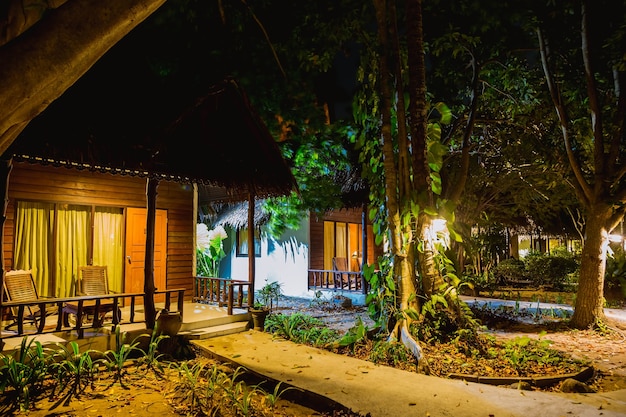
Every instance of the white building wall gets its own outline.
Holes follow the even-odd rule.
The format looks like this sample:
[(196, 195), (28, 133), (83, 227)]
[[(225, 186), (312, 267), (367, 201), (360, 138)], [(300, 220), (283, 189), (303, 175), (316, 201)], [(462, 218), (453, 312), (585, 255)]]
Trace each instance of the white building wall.
[[(289, 230), (278, 239), (264, 237), (262, 232), (261, 245), (261, 256), (255, 259), (255, 290), (257, 291), (268, 282), (279, 281), (282, 285), (283, 293), (288, 296), (305, 297), (312, 297), (313, 293), (308, 292), (309, 241), (309, 221), (308, 217), (303, 219), (298, 230)], [(236, 257), (236, 239), (229, 238), (225, 245), (228, 256), (222, 261), (221, 270), (232, 279), (248, 280), (248, 257)], [(235, 230), (229, 230), (229, 236), (235, 236)]]

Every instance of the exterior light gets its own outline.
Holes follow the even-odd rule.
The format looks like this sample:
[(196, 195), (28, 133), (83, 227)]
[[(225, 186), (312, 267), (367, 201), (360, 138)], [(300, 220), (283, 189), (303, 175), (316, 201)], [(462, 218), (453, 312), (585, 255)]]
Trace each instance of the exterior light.
[(426, 232), (426, 236), (428, 241), (431, 246), (434, 246), (434, 244), (440, 244), (445, 246), (446, 248), (449, 247), (450, 238), (449, 233), (447, 227), (447, 221), (444, 219), (434, 219), (427, 228)]
[(607, 236), (609, 241), (614, 243), (621, 242), (623, 239), (624, 238), (620, 235), (615, 234), (611, 234)]

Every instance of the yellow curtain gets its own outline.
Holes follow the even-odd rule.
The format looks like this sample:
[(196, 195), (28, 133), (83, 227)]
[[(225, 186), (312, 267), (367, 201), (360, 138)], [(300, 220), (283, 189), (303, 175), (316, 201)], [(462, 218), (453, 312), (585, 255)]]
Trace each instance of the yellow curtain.
[(51, 285), (50, 262), (49, 256), (53, 241), (54, 205), (47, 203), (26, 202), (18, 201), (15, 221), (16, 227), (15, 236), (14, 269), (31, 270), (39, 294), (43, 296), (54, 296), (54, 286)]
[(336, 224), (336, 257), (349, 258), (347, 243), (348, 236), (347, 223), (337, 223)]
[(91, 235), (90, 224), (91, 211), (89, 207), (73, 205), (59, 205), (57, 212), (56, 263), (55, 267), (56, 275), (56, 297), (63, 297), (75, 295), (75, 284), (78, 266), (88, 265), (88, 247)]
[(324, 265), (323, 269), (328, 270), (333, 270), (332, 259), (335, 255), (335, 241), (334, 222), (324, 221)]
[(117, 292), (123, 292), (123, 242), (122, 238), (123, 232), (123, 214), (122, 209), (114, 208), (96, 207), (94, 217), (93, 265), (107, 265), (107, 270), (110, 289)]

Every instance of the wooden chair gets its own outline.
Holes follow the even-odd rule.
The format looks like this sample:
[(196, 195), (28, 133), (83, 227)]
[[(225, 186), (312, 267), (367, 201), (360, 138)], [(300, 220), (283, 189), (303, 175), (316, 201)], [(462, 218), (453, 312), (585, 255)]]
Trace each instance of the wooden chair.
[(108, 281), (107, 268), (106, 266), (80, 266), (78, 269), (77, 287), (76, 296), (104, 295), (112, 293), (109, 289)]
[[(26, 302), (31, 301), (35, 302), (47, 298), (45, 297), (40, 297), (37, 291), (32, 274), (30, 270), (14, 270), (5, 272), (3, 284), (6, 297), (9, 302)], [(14, 322), (8, 325), (6, 329), (18, 325), (18, 331), (21, 335), (23, 331), (23, 322), (29, 322), (33, 324), (41, 331), (45, 322), (42, 318), (56, 313), (57, 309), (55, 305), (47, 305), (42, 310), (41, 306), (28, 305), (23, 308), (23, 315), (21, 323), (20, 320), (19, 307), (11, 307), (11, 312)]]
[[(109, 289), (107, 267), (105, 266), (80, 266), (78, 269), (78, 275), (76, 285), (76, 296), (95, 296), (106, 295), (116, 293)], [(63, 318), (65, 326), (69, 326), (69, 315), (76, 315), (76, 328), (81, 326), (85, 315), (89, 318), (90, 316), (94, 317), (94, 327), (101, 326), (107, 314), (114, 311), (114, 303), (110, 300), (86, 300), (81, 303), (77, 302), (67, 302), (63, 308), (64, 317)], [(118, 308), (118, 321), (121, 315), (121, 311)]]
[(335, 288), (344, 288), (349, 287), (350, 282), (350, 278), (348, 273), (341, 273), (344, 271), (349, 273), (348, 263), (347, 258), (343, 257), (334, 257), (332, 261), (333, 265), (334, 274)]

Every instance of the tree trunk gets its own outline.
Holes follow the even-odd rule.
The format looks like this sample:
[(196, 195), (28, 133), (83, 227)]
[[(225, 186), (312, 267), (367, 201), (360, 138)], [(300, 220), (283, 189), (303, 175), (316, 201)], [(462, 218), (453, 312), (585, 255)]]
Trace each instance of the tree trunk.
[(444, 282), (443, 277), (437, 264), (435, 258), (437, 249), (434, 247), (429, 230), (431, 226), (430, 216), (421, 213), (420, 218), (420, 239), (424, 242), (422, 251), (418, 251), (418, 263), (420, 276), (422, 280), (422, 287), (423, 291), (426, 296), (431, 296), (439, 291)]
[(70, 0), (59, 8), (49, 11), (44, 18), (27, 31), (0, 48), (0, 100), (0, 107), (3, 111), (0, 121), (0, 154), (4, 153), (29, 122), (43, 111), (72, 85), (115, 44), (162, 5), (166, 0)]
[[(410, 227), (403, 227), (402, 218), (406, 216), (409, 205), (409, 196), (403, 195), (402, 190), (410, 191), (406, 184), (410, 176), (410, 164), (398, 162), (409, 160), (408, 140), (400, 141), (405, 144), (403, 148), (397, 145), (392, 132), (392, 110), (395, 104), (393, 100), (396, 93), (391, 87), (402, 80), (392, 81), (393, 56), (399, 56), (399, 52), (393, 50), (395, 43), (387, 36), (390, 32), (389, 25), (395, 24), (395, 17), (392, 9), (388, 9), (385, 0), (374, 0), (378, 29), (379, 51), (379, 88), (381, 100), (381, 132), (385, 181), (387, 215), (390, 234), (390, 249), (393, 259), (393, 272), (394, 280), (397, 284), (397, 306), (401, 312), (412, 306), (416, 306), (416, 291), (414, 273)], [(399, 319), (390, 335), (390, 339), (395, 339), (404, 344), (413, 354), (419, 363), (423, 357), (422, 350), (417, 342), (409, 333), (409, 318), (405, 316)], [(398, 150), (398, 155), (394, 151), (395, 146)]]
[(603, 205), (589, 214), (586, 226), (586, 238), (581, 257), (579, 284), (576, 299), (574, 313), (570, 323), (574, 328), (586, 329), (605, 319), (603, 302), (604, 302), (603, 290), (608, 242), (608, 233), (605, 225), (612, 209)]

